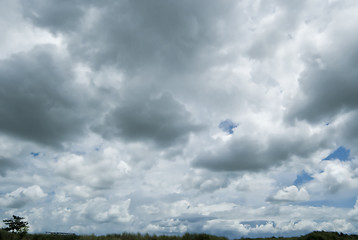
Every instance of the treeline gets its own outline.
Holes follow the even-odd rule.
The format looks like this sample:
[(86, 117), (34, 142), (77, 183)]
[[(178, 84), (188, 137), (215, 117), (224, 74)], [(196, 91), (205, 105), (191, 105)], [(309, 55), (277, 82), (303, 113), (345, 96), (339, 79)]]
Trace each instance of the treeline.
[[(132, 234), (128, 233), (116, 234), (111, 234), (103, 236), (87, 235), (79, 235), (71, 234), (73, 235), (50, 234), (27, 234), (23, 236), (18, 234), (0, 230), (0, 240), (229, 240), (225, 237), (221, 237), (205, 234), (191, 234), (187, 233), (182, 236), (174, 236), (141, 234)], [(259, 238), (246, 238), (234, 239), (237, 240), (358, 240), (358, 235), (349, 235), (341, 233), (333, 232), (325, 232), (313, 232), (304, 236), (284, 238), (285, 237)]]
[[(358, 240), (358, 235), (349, 235), (342, 233), (332, 232), (316, 231), (306, 235), (298, 237), (281, 237), (275, 238), (277, 237), (265, 238), (255, 238), (255, 240)], [(241, 240), (254, 240), (251, 238), (240, 238), (240, 239)], [(235, 240), (239, 240), (239, 239), (235, 239)]]
[(182, 236), (153, 235), (145, 234), (133, 234), (129, 233), (113, 234), (109, 234), (104, 236), (86, 235), (80, 235), (70, 234), (66, 235), (58, 234), (26, 234), (25, 236), (21, 236), (18, 234), (0, 230), (0, 240), (229, 240), (225, 237), (221, 237), (205, 234), (191, 234), (187, 233)]

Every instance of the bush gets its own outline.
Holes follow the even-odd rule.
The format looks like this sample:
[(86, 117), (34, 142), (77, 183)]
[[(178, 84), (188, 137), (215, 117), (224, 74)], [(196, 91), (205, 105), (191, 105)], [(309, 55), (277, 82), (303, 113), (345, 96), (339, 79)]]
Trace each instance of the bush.
[(19, 240), (20, 238), (21, 237), (13, 233), (8, 232), (4, 230), (0, 230), (0, 240)]

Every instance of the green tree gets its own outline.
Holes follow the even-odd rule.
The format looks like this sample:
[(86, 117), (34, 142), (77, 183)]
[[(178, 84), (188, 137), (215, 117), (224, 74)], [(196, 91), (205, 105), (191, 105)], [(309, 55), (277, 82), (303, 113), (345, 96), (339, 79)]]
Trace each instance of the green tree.
[(3, 229), (10, 232), (12, 232), (17, 233), (21, 235), (25, 235), (27, 232), (29, 228), (28, 226), (28, 222), (24, 221), (24, 218), (22, 217), (16, 216), (14, 214), (12, 219), (6, 219), (2, 221), (8, 226)]

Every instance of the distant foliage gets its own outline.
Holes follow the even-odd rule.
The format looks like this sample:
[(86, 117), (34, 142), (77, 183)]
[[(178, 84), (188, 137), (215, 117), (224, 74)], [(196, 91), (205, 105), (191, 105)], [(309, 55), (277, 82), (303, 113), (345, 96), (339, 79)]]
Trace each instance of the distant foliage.
[(219, 237), (211, 235), (205, 234), (191, 234), (187, 233), (182, 236), (168, 236), (164, 235), (156, 236), (158, 235), (141, 234), (137, 233), (139, 234), (121, 233), (123, 234), (112, 234), (104, 236), (98, 236), (98, 237), (91, 235), (93, 236), (82, 236), (81, 235), (80, 240), (228, 240), (227, 238), (223, 237)]
[(12, 219), (6, 219), (2, 221), (8, 226), (2, 229), (9, 232), (11, 232), (16, 233), (22, 237), (27, 234), (29, 228), (28, 226), (28, 222), (24, 221), (24, 218), (22, 217), (16, 216), (14, 214)]
[[(303, 240), (358, 240), (358, 235), (349, 235), (341, 233), (333, 232), (316, 231), (300, 237), (296, 237), (284, 238), (283, 237), (277, 238), (274, 237), (270, 238), (255, 238), (255, 240)], [(242, 238), (239, 240), (243, 240), (248, 239), (252, 240), (254, 239), (246, 238)]]
[(9, 231), (1, 230), (0, 231), (0, 240), (19, 240), (20, 238), (19, 236), (13, 233), (7, 232)]
[(61, 235), (43, 234), (33, 234), (31, 235), (27, 235), (31, 237), (32, 238), (28, 238), (28, 240), (76, 240), (80, 239), (80, 236), (76, 235)]
[[(8, 232), (0, 229), (0, 240), (64, 240), (229, 240), (225, 237), (221, 237), (205, 234), (191, 234), (187, 233), (182, 236), (151, 235), (147, 234), (132, 234), (128, 233), (116, 234), (111, 234), (104, 236), (86, 235), (88, 236), (68, 235), (44, 234), (28, 234), (22, 237), (15, 233)], [(331, 232), (313, 232), (303, 236), (297, 237), (293, 237), (285, 238), (281, 237), (263, 238), (240, 238), (240, 240), (307, 240), (358, 240), (358, 235), (349, 235), (341, 233)]]
[(306, 235), (299, 238), (299, 240), (354, 240), (358, 239), (358, 235), (349, 235), (341, 233), (333, 232), (313, 232), (311, 233)]

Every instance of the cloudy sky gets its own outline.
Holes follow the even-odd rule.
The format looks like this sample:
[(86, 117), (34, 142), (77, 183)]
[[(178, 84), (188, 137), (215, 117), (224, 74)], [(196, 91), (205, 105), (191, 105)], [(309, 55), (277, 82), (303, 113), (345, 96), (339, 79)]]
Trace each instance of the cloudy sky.
[(2, 220), (16, 214), (29, 220), (31, 232), (61, 231), (82, 234), (104, 234), (124, 231), (163, 234), (181, 234), (187, 232), (203, 232), (231, 237), (252, 236), (286, 236), (303, 234), (315, 230), (336, 231), (350, 233), (358, 231), (358, 32), (358, 1), (311, 0), (307, 1), (211, 0), (86, 0), (0, 0), (0, 209)]

